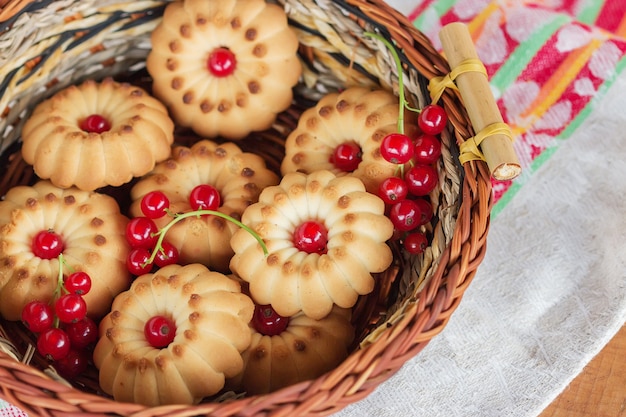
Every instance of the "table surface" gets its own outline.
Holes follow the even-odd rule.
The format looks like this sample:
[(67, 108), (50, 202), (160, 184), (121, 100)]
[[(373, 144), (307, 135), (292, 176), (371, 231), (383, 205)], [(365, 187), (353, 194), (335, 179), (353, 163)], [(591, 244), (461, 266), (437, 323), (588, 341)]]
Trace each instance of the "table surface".
[(539, 417), (626, 417), (626, 324), (616, 335), (557, 398), (554, 402), (547, 407)]

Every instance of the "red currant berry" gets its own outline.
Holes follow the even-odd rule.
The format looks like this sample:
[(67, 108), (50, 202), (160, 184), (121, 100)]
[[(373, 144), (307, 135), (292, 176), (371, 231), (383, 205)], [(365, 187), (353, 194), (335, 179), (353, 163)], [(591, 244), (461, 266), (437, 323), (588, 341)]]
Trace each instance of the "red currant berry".
[(433, 213), (433, 209), (431, 203), (421, 198), (413, 200), (416, 204), (420, 211), (420, 215), (418, 221), (419, 225), (423, 225), (427, 223), (432, 219)]
[(74, 378), (80, 375), (86, 371), (88, 367), (90, 355), (89, 352), (76, 349), (72, 347), (66, 356), (56, 361), (54, 365), (55, 370), (62, 376), (66, 378)]
[(145, 248), (141, 248), (133, 248), (129, 253), (126, 260), (126, 265), (129, 272), (135, 276), (139, 276), (150, 272), (153, 266), (149, 261), (151, 254), (149, 250)]
[(92, 114), (81, 121), (79, 126), (82, 130), (86, 132), (97, 133), (102, 133), (111, 130), (111, 124), (106, 118), (101, 115), (97, 114)]
[(428, 239), (423, 233), (419, 232), (414, 232), (409, 234), (408, 234), (404, 240), (403, 245), (405, 249), (408, 253), (414, 254), (418, 254), (423, 253), (428, 246)]
[(339, 145), (335, 148), (328, 161), (333, 164), (338, 169), (344, 172), (352, 172), (356, 170), (362, 160), (362, 151), (360, 147), (356, 142), (350, 141)]
[(223, 77), (231, 75), (235, 71), (237, 63), (236, 56), (228, 48), (220, 47), (214, 49), (209, 55), (207, 62), (207, 68), (211, 74), (217, 77)]
[(379, 190), (378, 194), (381, 199), (387, 204), (393, 204), (402, 200), (405, 199), (408, 194), (408, 187), (406, 183), (402, 178), (393, 176), (395, 177), (389, 177), (382, 181), (379, 186)]
[(37, 349), (40, 354), (50, 360), (59, 360), (67, 356), (70, 350), (70, 343), (69, 338), (65, 331), (59, 328), (54, 327), (41, 332), (37, 339)]
[(152, 248), (158, 239), (157, 235), (159, 231), (157, 226), (152, 219), (141, 216), (131, 219), (127, 224), (125, 233), (128, 243), (133, 247)]
[(381, 142), (380, 149), (381, 156), (387, 161), (394, 164), (404, 164), (410, 161), (413, 156), (414, 150), (414, 146), (411, 138), (406, 135), (399, 133), (392, 133), (385, 136)]
[(74, 294), (81, 295), (85, 295), (90, 291), (92, 283), (90, 276), (86, 272), (82, 271), (77, 271), (67, 276), (64, 280), (64, 286), (67, 291)]
[(202, 184), (193, 188), (190, 194), (189, 201), (192, 210), (217, 210), (221, 204), (221, 198), (218, 190), (210, 184)]
[(45, 230), (37, 233), (32, 240), (31, 248), (34, 255), (42, 259), (51, 259), (56, 258), (64, 251), (64, 245), (61, 236), (51, 230)]
[(96, 342), (98, 337), (98, 328), (96, 323), (92, 319), (86, 316), (83, 319), (75, 322), (66, 324), (64, 328), (69, 338), (72, 347), (79, 349), (84, 349)]
[(431, 104), (424, 107), (420, 112), (418, 116), (418, 125), (422, 132), (433, 135), (439, 135), (445, 128), (448, 118), (444, 108), (435, 104)]
[(155, 348), (162, 348), (166, 347), (174, 340), (176, 333), (176, 324), (170, 319), (163, 316), (153, 316), (145, 323), (144, 330), (144, 335), (149, 344)]
[(176, 264), (179, 260), (179, 253), (177, 249), (174, 245), (167, 241), (163, 241), (161, 247), (158, 251), (156, 256), (154, 262), (158, 267), (163, 267), (172, 264)]
[(255, 330), (263, 335), (270, 336), (277, 335), (283, 332), (289, 326), (289, 317), (285, 317), (278, 315), (270, 305), (256, 305), (252, 321), (253, 326)]
[(414, 229), (419, 226), (420, 217), (421, 213), (419, 208), (415, 201), (405, 199), (393, 205), (390, 210), (389, 217), (395, 228), (400, 231), (409, 231)]
[(75, 294), (64, 294), (56, 300), (54, 310), (59, 320), (64, 323), (72, 323), (81, 320), (86, 316), (87, 306), (85, 301), (82, 296)]
[(426, 196), (438, 185), (438, 173), (432, 165), (416, 164), (408, 170), (405, 175), (405, 180), (408, 187), (409, 193), (415, 196)]
[(52, 327), (54, 320), (54, 312), (50, 305), (40, 301), (31, 301), (25, 305), (22, 311), (21, 316), (22, 321), (29, 330), (35, 333), (39, 333)]
[(293, 238), (294, 246), (299, 250), (308, 253), (314, 253), (323, 254), (327, 252), (328, 234), (326, 227), (321, 222), (315, 221), (306, 221), (294, 229)]
[(166, 210), (170, 207), (170, 202), (167, 196), (163, 192), (159, 191), (153, 191), (146, 194), (142, 199), (140, 205), (141, 210), (144, 215), (148, 218), (153, 219), (157, 219), (162, 217), (166, 214)]
[(413, 158), (416, 163), (431, 164), (437, 161), (441, 154), (441, 144), (439, 140), (436, 136), (428, 134), (423, 134), (418, 136), (414, 143), (414, 156)]

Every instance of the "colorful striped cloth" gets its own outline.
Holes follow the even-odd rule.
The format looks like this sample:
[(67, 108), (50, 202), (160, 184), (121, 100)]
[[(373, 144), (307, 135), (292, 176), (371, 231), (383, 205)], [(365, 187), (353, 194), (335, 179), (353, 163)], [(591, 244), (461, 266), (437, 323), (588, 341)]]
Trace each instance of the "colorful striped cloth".
[(437, 35), (442, 26), (451, 22), (463, 22), (468, 25), (479, 56), (486, 66), (495, 96), (504, 119), (511, 127), (516, 137), (515, 147), (525, 173), (514, 181), (494, 183), (495, 205), (493, 213), (495, 217), (524, 184), (537, 168), (546, 162), (564, 140), (584, 121), (595, 101), (600, 100), (603, 94), (626, 65), (626, 2), (618, 0), (557, 0), (553, 1), (509, 0), (490, 1), (484, 0), (423, 0), (408, 13), (409, 19), (439, 47), (440, 43)]

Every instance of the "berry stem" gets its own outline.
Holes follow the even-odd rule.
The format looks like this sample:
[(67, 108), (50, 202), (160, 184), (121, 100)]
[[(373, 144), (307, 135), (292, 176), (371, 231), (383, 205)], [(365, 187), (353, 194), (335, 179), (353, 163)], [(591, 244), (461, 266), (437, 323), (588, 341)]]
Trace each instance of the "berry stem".
[(409, 104), (406, 99), (404, 89), (404, 84), (401, 60), (395, 48), (388, 40), (376, 33), (372, 32), (364, 32), (364, 35), (374, 38), (382, 42), (390, 52), (395, 62), (396, 67), (398, 71), (398, 86), (400, 103), (397, 129), (399, 133), (404, 134), (404, 113), (405, 109), (416, 111)]
[[(62, 295), (64, 286), (63, 284), (64, 282), (64, 266), (67, 266), (64, 257), (62, 253), (58, 255), (58, 274), (56, 287), (53, 293), (52, 298), (49, 305), (54, 306), (55, 301)], [(54, 313), (53, 327), (57, 329), (60, 325), (60, 321), (57, 315)]]
[(157, 233), (158, 237), (157, 241), (149, 259), (144, 264), (144, 266), (153, 263), (157, 255), (162, 249), (162, 244), (168, 231), (173, 225), (182, 220), (191, 217), (198, 217), (204, 215), (213, 215), (229, 221), (251, 234), (257, 241), (260, 245), (265, 256), (267, 256), (269, 252), (265, 243), (259, 235), (251, 228), (233, 217), (218, 211), (201, 209), (185, 213), (177, 213), (172, 215), (174, 218)]

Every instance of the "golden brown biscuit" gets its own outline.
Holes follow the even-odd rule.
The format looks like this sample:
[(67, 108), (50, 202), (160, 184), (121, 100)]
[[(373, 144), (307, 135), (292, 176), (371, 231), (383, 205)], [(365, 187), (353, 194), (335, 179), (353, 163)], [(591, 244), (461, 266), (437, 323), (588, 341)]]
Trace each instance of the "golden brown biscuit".
[[(328, 170), (339, 176), (352, 175), (362, 180), (369, 192), (377, 193), (379, 184), (385, 179), (394, 175), (398, 167), (384, 159), (380, 153), (380, 143), (387, 134), (398, 132), (399, 105), (397, 96), (383, 90), (372, 90), (360, 87), (351, 87), (340, 93), (331, 93), (323, 97), (316, 106), (304, 111), (299, 120), (297, 128), (290, 133), (286, 141), (285, 148), (286, 153), (281, 166), (282, 175), (292, 172), (310, 173), (319, 170)], [(360, 147), (362, 159), (355, 171), (345, 172), (335, 167), (331, 160), (336, 147), (346, 143), (355, 143)], [(405, 123), (405, 133), (411, 136), (416, 132), (415, 124)], [(409, 120), (410, 114), (405, 114), (405, 121)]]
[[(253, 313), (254, 305), (249, 297), (241, 293), (239, 283), (200, 264), (186, 265), (169, 265), (151, 274), (142, 275), (135, 280), (129, 290), (117, 296), (113, 303), (111, 312), (100, 323), (100, 337), (94, 352), (94, 362), (99, 371), (100, 387), (118, 401), (139, 403), (150, 406), (169, 404), (192, 404), (221, 390), (227, 377), (233, 377), (242, 371), (243, 365), (241, 354), (249, 345), (251, 336), (248, 325)], [(173, 339), (166, 347), (154, 348), (147, 340), (144, 334), (145, 323), (154, 316), (165, 316), (175, 323), (175, 334)]]
[[(370, 293), (374, 287), (373, 273), (385, 271), (392, 263), (392, 253), (386, 242), (393, 234), (393, 225), (384, 213), (384, 202), (376, 195), (366, 192), (363, 183), (358, 178), (350, 176), (337, 177), (329, 171), (317, 171), (311, 174), (293, 173), (285, 175), (279, 185), (266, 188), (259, 197), (259, 202), (248, 207), (243, 213), (242, 222), (257, 232), (266, 244), (269, 254), (265, 256), (259, 243), (245, 230), (238, 230), (230, 241), (235, 254), (230, 262), (231, 270), (249, 284), (251, 297), (258, 303), (271, 305), (280, 316), (291, 316), (301, 310), (311, 318), (320, 319), (329, 314), (334, 304), (348, 309), (356, 303), (358, 296)], [(307, 249), (299, 248), (294, 239), (298, 231), (306, 234), (309, 227), (315, 236), (322, 236), (320, 250), (311, 252)]]
[[(62, 188), (75, 187), (89, 191), (109, 185), (118, 186), (127, 183), (134, 177), (140, 176), (151, 170), (157, 162), (164, 160), (169, 156), (173, 139), (174, 124), (163, 105), (141, 88), (107, 78), (100, 83), (89, 80), (78, 86), (70, 86), (39, 104), (25, 124), (22, 131), (22, 154), (25, 161), (33, 166), (36, 174), (43, 179), (49, 179), (55, 185)], [(95, 129), (85, 120), (93, 120), (94, 116), (105, 120)]]
[(11, 189), (0, 203), (0, 300), (0, 314), (7, 320), (19, 320), (24, 305), (33, 300), (48, 302), (52, 298), (58, 282), (60, 266), (58, 257), (43, 259), (33, 253), (33, 239), (40, 232), (52, 231), (60, 236), (63, 246), (62, 255), (68, 266), (63, 269), (67, 276), (71, 270), (82, 271), (89, 273), (92, 283), (91, 289), (84, 297), (88, 307), (88, 313), (93, 317), (101, 317), (108, 313), (113, 297), (130, 286), (130, 276), (125, 263), (129, 248), (125, 238), (125, 229), (128, 219), (121, 214), (117, 202), (107, 195), (70, 188), (60, 189), (47, 181), (41, 181), (32, 186), (19, 186)]
[[(140, 201), (143, 196), (151, 191), (158, 190), (164, 192), (170, 201), (170, 209), (175, 213), (184, 213), (192, 211), (188, 196), (197, 185), (208, 184), (216, 188), (221, 198), (221, 205), (217, 210), (239, 220), (243, 212), (249, 205), (256, 202), (261, 191), (267, 186), (277, 184), (279, 180), (278, 176), (266, 167), (264, 160), (258, 155), (242, 151), (238, 146), (231, 142), (220, 144), (207, 140), (202, 140), (189, 147), (179, 146), (174, 148), (170, 159), (157, 165), (154, 170), (134, 185), (131, 191), (132, 200), (131, 213), (135, 216), (141, 215)], [(166, 234), (166, 239), (178, 249), (181, 264), (197, 262), (204, 264), (215, 270), (226, 272), (233, 252), (228, 243), (232, 234), (240, 228), (230, 221), (214, 216), (203, 216), (184, 219), (172, 226)], [(172, 218), (168, 216), (155, 220), (158, 227), (164, 227)]]
[(220, 136), (233, 140), (242, 138), (250, 132), (269, 129), (278, 114), (290, 106), (292, 99), (292, 89), (301, 75), (301, 65), (297, 56), (298, 42), (295, 34), (288, 25), (285, 11), (277, 5), (260, 0), (187, 0), (170, 3), (166, 8), (162, 21), (152, 34), (152, 49), (147, 58), (147, 69), (154, 80), (153, 93), (168, 106), (177, 125), (189, 127), (202, 137), (213, 138)]
[[(266, 334), (255, 329), (256, 316), (251, 323), (252, 340), (250, 346), (243, 354), (244, 371), (226, 383), (232, 390), (244, 392), (249, 395), (265, 394), (296, 383), (316, 378), (338, 366), (348, 355), (348, 350), (354, 338), (354, 329), (351, 323), (351, 310), (339, 308), (335, 306), (327, 316), (320, 320), (311, 319), (301, 312), (287, 319), (284, 330), (277, 334)], [(255, 316), (260, 313), (257, 309)]]

